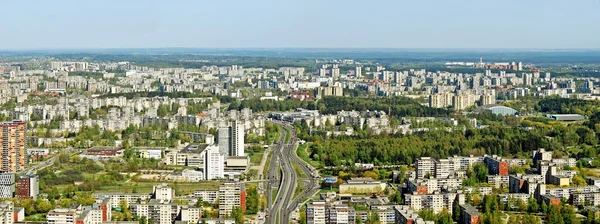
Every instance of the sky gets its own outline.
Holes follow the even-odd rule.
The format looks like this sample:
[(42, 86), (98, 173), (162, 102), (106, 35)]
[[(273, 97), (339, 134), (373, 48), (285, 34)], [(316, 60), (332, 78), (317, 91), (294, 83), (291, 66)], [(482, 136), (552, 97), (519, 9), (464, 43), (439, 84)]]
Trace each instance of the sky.
[(36, 0), (26, 1), (8, 0), (2, 2), (0, 38), (0, 49), (8, 50), (29, 49), (77, 49), (181, 47), (194, 48), (417, 48), (532, 49), (600, 49), (600, 0), (443, 0), (265, 0), (101, 0)]

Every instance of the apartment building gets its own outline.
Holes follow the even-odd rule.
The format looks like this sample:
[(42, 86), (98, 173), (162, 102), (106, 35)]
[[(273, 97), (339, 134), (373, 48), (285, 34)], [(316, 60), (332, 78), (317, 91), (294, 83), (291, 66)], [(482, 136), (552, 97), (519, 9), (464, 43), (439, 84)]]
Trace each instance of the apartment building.
[(230, 181), (227, 181), (219, 186), (219, 217), (226, 217), (230, 215), (234, 207), (240, 207), (244, 212), (246, 209), (246, 195), (245, 188), (243, 184)]
[(409, 206), (416, 211), (419, 211), (423, 209), (432, 209), (436, 214), (440, 212), (444, 209), (446, 209), (450, 212), (454, 211), (453, 210), (453, 206), (456, 201), (458, 205), (464, 204), (465, 200), (465, 195), (462, 193), (446, 193), (424, 194), (413, 194), (415, 193), (405, 195), (405, 204)]
[(312, 201), (314, 202), (307, 203), (306, 214), (306, 220), (307, 224), (326, 224), (326, 202), (324, 201)]
[(0, 164), (0, 172), (19, 172), (24, 170), (26, 165), (26, 161), (25, 157), (26, 153), (26, 122), (18, 121), (13, 121), (9, 122), (0, 123), (0, 147), (2, 147), (2, 150), (0, 150), (0, 157), (2, 160), (2, 164)]
[(0, 202), (0, 223), (3, 224), (14, 224), (15, 214), (13, 203), (14, 202), (6, 200), (8, 201), (4, 201)]
[(23, 175), (17, 179), (16, 196), (16, 197), (21, 198), (28, 198), (37, 199), (37, 197), (39, 193), (39, 177), (36, 175)]
[(507, 176), (508, 174), (508, 170), (509, 166), (507, 161), (502, 160), (502, 158), (495, 155), (491, 157), (487, 156), (485, 157), (484, 162), (489, 170), (489, 174), (492, 175), (496, 175)]
[(218, 198), (219, 192), (218, 190), (196, 190), (193, 194), (194, 196), (200, 200), (205, 201), (212, 204), (216, 202)]

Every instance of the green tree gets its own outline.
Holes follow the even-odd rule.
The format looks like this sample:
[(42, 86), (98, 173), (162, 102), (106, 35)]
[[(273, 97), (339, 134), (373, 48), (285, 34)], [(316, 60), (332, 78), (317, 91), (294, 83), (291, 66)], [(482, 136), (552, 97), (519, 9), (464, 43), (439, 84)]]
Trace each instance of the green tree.
[(238, 224), (243, 224), (244, 222), (244, 214), (241, 208), (237, 206), (233, 208), (230, 216), (235, 219), (235, 223)]
[(534, 197), (530, 197), (528, 200), (527, 207), (527, 211), (530, 213), (537, 213), (539, 211), (540, 207), (537, 201)]

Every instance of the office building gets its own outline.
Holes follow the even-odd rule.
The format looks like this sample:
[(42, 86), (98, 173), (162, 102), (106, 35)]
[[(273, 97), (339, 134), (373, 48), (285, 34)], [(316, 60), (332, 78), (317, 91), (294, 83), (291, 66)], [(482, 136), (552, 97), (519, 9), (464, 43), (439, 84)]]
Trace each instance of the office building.
[(325, 224), (326, 222), (326, 206), (325, 201), (314, 201), (307, 204), (306, 213), (306, 223), (309, 224)]
[(2, 148), (0, 155), (2, 159), (2, 163), (0, 169), (0, 171), (7, 172), (19, 172), (24, 170), (26, 165), (25, 155), (26, 149), (26, 123), (21, 121), (14, 121), (12, 122), (8, 122), (0, 123), (0, 127), (2, 130), (0, 133), (0, 144)]
[(15, 174), (13, 173), (0, 173), (0, 198), (12, 198), (15, 191)]
[(21, 198), (28, 198), (37, 199), (37, 197), (39, 193), (39, 177), (36, 175), (23, 175), (17, 179), (16, 193), (16, 197)]
[(204, 168), (205, 180), (223, 179), (224, 175), (224, 156), (220, 152), (220, 148), (216, 146), (209, 146), (205, 149), (205, 153), (204, 159), (205, 157)]
[(245, 213), (246, 207), (246, 194), (244, 184), (228, 181), (219, 186), (219, 217), (228, 217), (231, 213), (234, 207), (240, 207)]

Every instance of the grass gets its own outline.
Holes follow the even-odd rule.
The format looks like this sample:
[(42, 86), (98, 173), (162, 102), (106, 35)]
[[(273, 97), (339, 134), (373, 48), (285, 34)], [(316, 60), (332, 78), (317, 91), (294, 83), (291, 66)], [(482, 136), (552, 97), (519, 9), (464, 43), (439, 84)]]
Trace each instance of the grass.
[(250, 157), (250, 163), (253, 164), (260, 164), (261, 161), (264, 154), (264, 152), (260, 153), (253, 153)]
[(295, 198), (301, 193), (305, 190), (305, 183), (301, 181), (300, 180), (297, 184), (293, 197), (294, 198)]
[(285, 143), (288, 143), (290, 141), (291, 135), (291, 131), (289, 129), (285, 129), (286, 133), (285, 139)]
[(271, 153), (269, 153), (266, 160), (265, 165), (263, 169), (263, 178), (266, 178), (269, 168), (271, 160), (272, 153), (271, 155)]
[(332, 188), (330, 191), (330, 187), (324, 187), (326, 188), (321, 188), (319, 192), (319, 194), (323, 193), (332, 192), (336, 192), (336, 193), (340, 190), (337, 188)]
[(272, 197), (270, 198), (272, 199), (271, 203), (273, 204), (277, 198), (278, 189), (277, 191), (277, 189), (273, 189), (271, 193)]
[(307, 143), (305, 144), (299, 145), (299, 147), (297, 149), (297, 155), (303, 160), (313, 167), (319, 167), (320, 163), (311, 159), (308, 154), (307, 150), (311, 143)]
[(299, 164), (293, 163), (292, 164), (293, 166), (295, 171), (298, 175), (299, 178), (305, 178), (307, 177), (305, 172), (297, 165)]

